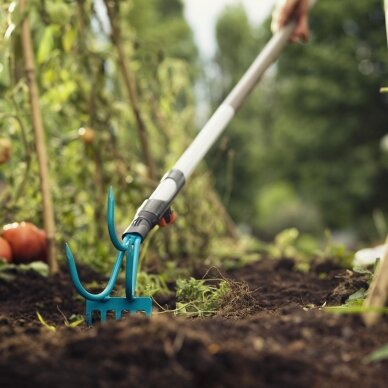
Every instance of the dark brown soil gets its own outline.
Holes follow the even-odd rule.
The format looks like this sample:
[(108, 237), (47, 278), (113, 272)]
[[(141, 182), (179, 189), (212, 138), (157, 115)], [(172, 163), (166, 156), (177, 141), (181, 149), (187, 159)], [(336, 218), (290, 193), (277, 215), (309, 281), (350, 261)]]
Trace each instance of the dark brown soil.
[[(83, 303), (75, 294), (66, 273), (47, 279), (31, 273), (17, 275), (13, 281), (0, 280), (0, 387), (237, 387), (386, 387), (388, 361), (367, 364), (363, 361), (366, 355), (388, 342), (388, 322), (385, 317), (373, 330), (366, 329), (357, 316), (338, 316), (323, 311), (318, 307), (324, 304), (336, 305), (345, 301), (350, 294), (367, 285), (365, 277), (332, 265), (318, 266), (306, 274), (294, 270), (292, 260), (273, 261), (263, 260), (228, 274), (235, 280), (247, 282), (250, 292), (244, 287), (241, 294), (226, 304), (217, 317), (198, 319), (185, 319), (155, 312), (152, 318), (130, 317), (118, 322), (112, 321), (89, 328), (83, 325), (75, 328), (65, 327), (62, 312), (66, 317), (83, 312)], [(37, 321), (36, 311), (40, 312), (47, 322), (57, 327), (56, 332), (51, 332)], [(82, 280), (98, 280), (97, 275), (84, 269), (81, 273)], [(243, 308), (238, 311), (239, 302)]]

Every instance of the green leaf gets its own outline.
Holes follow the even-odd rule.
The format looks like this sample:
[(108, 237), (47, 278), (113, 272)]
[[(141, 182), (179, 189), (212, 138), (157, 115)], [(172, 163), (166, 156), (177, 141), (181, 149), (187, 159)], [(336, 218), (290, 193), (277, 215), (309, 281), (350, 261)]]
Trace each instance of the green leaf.
[(376, 350), (364, 358), (364, 361), (365, 363), (376, 362), (388, 359), (388, 344), (385, 344), (385, 345)]
[(45, 28), (42, 38), (39, 45), (37, 56), (37, 62), (40, 64), (48, 60), (54, 48), (54, 34), (55, 30), (53, 26), (48, 26), (50, 27)]
[(344, 305), (340, 306), (332, 306), (324, 307), (323, 310), (327, 312), (339, 314), (360, 314), (370, 312), (374, 312), (384, 314), (388, 314), (388, 307), (379, 308), (373, 307), (365, 307), (361, 305)]
[(357, 291), (349, 296), (346, 302), (347, 303), (357, 300), (362, 299), (362, 300), (365, 299), (366, 294), (366, 290), (363, 288), (362, 288)]
[(49, 266), (45, 263), (41, 261), (37, 261), (35, 262), (31, 262), (33, 263), (19, 265), (20, 270), (23, 271), (33, 271), (38, 273), (42, 276), (44, 277), (48, 277), (49, 275)]
[(51, 325), (50, 325), (47, 323), (39, 312), (36, 312), (38, 318), (41, 324), (45, 327), (50, 331), (51, 331), (55, 332), (56, 330), (55, 326)]
[(66, 29), (66, 30), (62, 38), (62, 42), (63, 46), (65, 52), (70, 52), (74, 44), (76, 36), (76, 30), (70, 27), (71, 28)]
[[(41, 261), (38, 261), (26, 264), (18, 264), (18, 265), (10, 263), (5, 263), (1, 261), (0, 262), (0, 272), (4, 272), (10, 270), (14, 270), (21, 273), (25, 272), (32, 271), (39, 273), (41, 276), (46, 277), (49, 275), (49, 268), (47, 264)], [(8, 274), (2, 274), (3, 279), (6, 279), (8, 276)]]
[(67, 4), (64, 2), (56, 1), (58, 2), (49, 1), (45, 3), (45, 7), (46, 11), (48, 14), (52, 23), (57, 23), (55, 24), (63, 25), (67, 23), (71, 17), (72, 12), (71, 11), (71, 6)]

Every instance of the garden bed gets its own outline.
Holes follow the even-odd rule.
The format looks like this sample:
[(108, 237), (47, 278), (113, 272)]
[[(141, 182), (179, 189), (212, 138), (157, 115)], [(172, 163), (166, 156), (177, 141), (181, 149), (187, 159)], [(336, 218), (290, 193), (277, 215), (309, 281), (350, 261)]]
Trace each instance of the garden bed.
[[(229, 272), (227, 277), (247, 282), (250, 291), (248, 300), (241, 300), (243, 311), (224, 308), (214, 317), (190, 319), (155, 313), (151, 319), (143, 317), (128, 317), (119, 322), (110, 322), (90, 328), (83, 324), (74, 328), (66, 327), (63, 315), (68, 318), (73, 314), (83, 314), (83, 301), (76, 297), (67, 272), (48, 279), (31, 272), (15, 275), (13, 282), (0, 279), (0, 387), (28, 386), (45, 387), (138, 387), (157, 386), (196, 387), (200, 386), (223, 387), (340, 387), (360, 386), (367, 387), (386, 387), (387, 361), (365, 363), (365, 357), (388, 341), (388, 321), (385, 317), (373, 330), (366, 329), (358, 316), (335, 315), (322, 310), (319, 306), (341, 304), (354, 292), (367, 286), (366, 277), (328, 263), (312, 266), (308, 274), (296, 271), (292, 260), (269, 260), (263, 259), (243, 268)], [(99, 278), (96, 274), (84, 268), (80, 271), (82, 280), (91, 281)], [(50, 331), (36, 319), (38, 310), (47, 323), (56, 327), (56, 331)]]

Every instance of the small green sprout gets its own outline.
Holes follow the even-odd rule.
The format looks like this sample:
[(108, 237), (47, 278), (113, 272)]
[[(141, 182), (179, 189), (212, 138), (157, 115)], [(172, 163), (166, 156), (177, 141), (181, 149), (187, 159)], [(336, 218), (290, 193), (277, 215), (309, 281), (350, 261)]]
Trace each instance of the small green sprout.
[(325, 311), (338, 314), (360, 314), (370, 312), (375, 312), (383, 314), (388, 314), (388, 307), (366, 307), (363, 305), (366, 295), (366, 291), (363, 287), (348, 297), (344, 305), (336, 306), (332, 306), (324, 307)]
[(57, 309), (62, 316), (64, 320), (65, 326), (73, 328), (78, 326), (82, 324), (84, 321), (84, 317), (75, 314), (71, 315), (69, 319), (68, 320), (66, 316), (59, 307), (58, 305), (57, 308)]
[(379, 362), (377, 361), (387, 360), (388, 358), (388, 344), (385, 344), (385, 345), (381, 347), (374, 351), (363, 359), (364, 363)]
[(44, 327), (50, 331), (54, 332), (56, 331), (56, 327), (47, 323), (39, 312), (37, 311), (36, 313), (39, 321)]

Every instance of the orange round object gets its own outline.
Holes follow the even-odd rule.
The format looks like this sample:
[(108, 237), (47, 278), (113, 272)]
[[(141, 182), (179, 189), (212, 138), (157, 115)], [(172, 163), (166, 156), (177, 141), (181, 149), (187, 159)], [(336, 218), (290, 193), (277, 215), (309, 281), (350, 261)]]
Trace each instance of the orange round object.
[(12, 260), (12, 252), (10, 244), (4, 238), (0, 237), (0, 260), (3, 260), (7, 262), (11, 262)]
[(47, 255), (46, 252), (46, 239), (44, 231), (41, 230), (31, 223), (25, 222), (15, 223), (7, 225), (3, 227), (2, 237), (8, 242), (11, 247), (13, 262), (18, 263), (26, 263), (38, 260), (46, 260)]
[(91, 128), (87, 127), (83, 127), (78, 130), (78, 132), (79, 138), (86, 144), (88, 145), (93, 143), (95, 141), (96, 135), (95, 131)]

